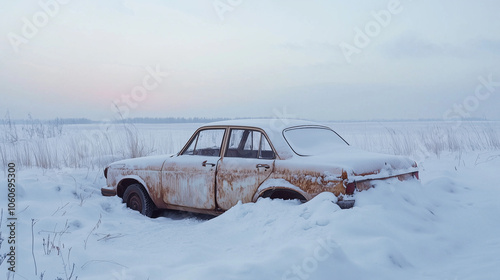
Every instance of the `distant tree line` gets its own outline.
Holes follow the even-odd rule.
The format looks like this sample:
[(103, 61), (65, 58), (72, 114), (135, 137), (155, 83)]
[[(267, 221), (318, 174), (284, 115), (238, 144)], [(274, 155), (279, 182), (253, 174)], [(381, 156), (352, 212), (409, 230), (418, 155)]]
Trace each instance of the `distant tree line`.
[[(0, 116), (0, 125), (9, 125), (11, 126), (15, 124), (28, 125), (43, 124), (56, 126), (78, 124), (98, 124), (103, 121), (92, 120), (87, 118), (58, 118), (47, 120), (35, 119), (29, 114), (27, 119), (18, 119), (12, 120), (8, 112), (2, 119)], [(226, 120), (230, 120), (233, 118), (214, 118), (192, 117), (184, 118), (186, 117), (163, 117), (161, 118), (141, 117), (139, 118), (128, 118), (123, 120), (119, 119), (112, 121), (114, 123), (130, 123), (157, 124), (180, 123), (206, 123)], [(329, 120), (332, 122), (358, 122), (362, 121), (375, 122), (401, 122), (416, 121), (420, 122), (431, 121), (443, 121), (443, 119), (436, 119), (430, 118), (428, 119), (383, 119), (361, 120)], [(489, 119), (483, 118), (466, 118), (461, 121), (486, 121)]]
[[(2, 119), (0, 119), (0, 125), (17, 124), (28, 125), (39, 124), (60, 125), (83, 124), (98, 124), (102, 122), (86, 118), (57, 118), (49, 120), (33, 119), (30, 114), (28, 119), (19, 119), (13, 120), (7, 115)], [(177, 123), (204, 123), (227, 120), (231, 118), (204, 118), (198, 117), (186, 118), (174, 117), (156, 118), (143, 117), (139, 118), (130, 118), (123, 120), (115, 120), (111, 122), (118, 123), (137, 123), (154, 124)]]
[(18, 124), (24, 124), (22, 125), (29, 124), (27, 125), (36, 124), (52, 124), (57, 125), (78, 124), (89, 124), (98, 123), (97, 121), (89, 120), (91, 119), (81, 118), (57, 118), (48, 120), (34, 119), (30, 117), (31, 118), (25, 119), (18, 119), (12, 120), (8, 118), (2, 119), (0, 119), (0, 124), (7, 124), (11, 123)]
[[(166, 118), (130, 118), (125, 120), (126, 122), (133, 123), (146, 123), (150, 124), (159, 123), (202, 123), (213, 122), (218, 121), (229, 120), (229, 118), (201, 118), (197, 117), (187, 118), (180, 118), (168, 117)], [(120, 122), (122, 121), (117, 121)]]

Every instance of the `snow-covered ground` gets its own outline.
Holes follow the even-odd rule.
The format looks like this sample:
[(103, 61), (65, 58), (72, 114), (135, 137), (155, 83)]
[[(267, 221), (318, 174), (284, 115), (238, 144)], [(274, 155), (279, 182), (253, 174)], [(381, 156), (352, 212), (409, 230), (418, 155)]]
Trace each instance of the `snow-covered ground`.
[[(20, 167), (16, 172), (16, 274), (8, 274), (9, 263), (5, 259), (0, 266), (1, 279), (198, 279), (451, 279), (497, 279), (500, 274), (500, 175), (500, 150), (462, 147), (454, 151), (442, 151), (438, 154), (423, 148), (416, 152), (421, 170), (421, 182), (407, 182), (391, 181), (378, 184), (376, 188), (357, 194), (355, 208), (340, 211), (333, 195), (323, 194), (307, 203), (264, 199), (254, 203), (237, 205), (221, 216), (213, 218), (178, 212), (168, 212), (156, 219), (149, 219), (124, 207), (119, 198), (100, 196), (100, 187), (106, 184), (101, 169), (89, 166), (85, 168), (60, 167), (48, 169)], [(367, 128), (349, 133), (349, 124), (342, 124), (337, 130), (351, 142), (372, 150), (385, 150), (389, 147), (360, 140), (372, 130), (375, 140), (392, 139), (409, 140), (394, 126), (381, 131), (378, 124), (362, 124)], [(0, 194), (2, 211), (0, 255), (8, 254), (10, 233), (7, 208), (7, 170), (5, 166)], [(170, 133), (169, 140), (179, 146), (192, 131), (192, 126)], [(82, 132), (76, 129), (61, 138)], [(498, 133), (498, 126), (493, 126), (494, 133)], [(414, 147), (426, 146), (418, 143)]]

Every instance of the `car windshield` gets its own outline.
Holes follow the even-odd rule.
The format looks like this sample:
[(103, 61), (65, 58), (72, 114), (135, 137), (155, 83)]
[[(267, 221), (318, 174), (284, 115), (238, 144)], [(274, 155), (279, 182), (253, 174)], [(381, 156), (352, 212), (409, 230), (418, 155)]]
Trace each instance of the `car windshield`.
[(334, 151), (336, 148), (348, 145), (346, 141), (340, 137), (337, 133), (332, 130), (325, 127), (297, 127), (284, 130), (283, 135), (293, 151), (300, 156), (305, 156), (318, 155)]

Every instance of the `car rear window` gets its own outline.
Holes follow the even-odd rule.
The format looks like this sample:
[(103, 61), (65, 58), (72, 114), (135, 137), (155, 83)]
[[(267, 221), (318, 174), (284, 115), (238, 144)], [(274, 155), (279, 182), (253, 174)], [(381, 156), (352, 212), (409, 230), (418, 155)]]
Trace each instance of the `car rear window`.
[(339, 136), (336, 132), (326, 127), (296, 127), (284, 130), (283, 133), (285, 139), (293, 151), (300, 156), (307, 156), (318, 155), (331, 152), (340, 147), (344, 147), (348, 145), (346, 141)]

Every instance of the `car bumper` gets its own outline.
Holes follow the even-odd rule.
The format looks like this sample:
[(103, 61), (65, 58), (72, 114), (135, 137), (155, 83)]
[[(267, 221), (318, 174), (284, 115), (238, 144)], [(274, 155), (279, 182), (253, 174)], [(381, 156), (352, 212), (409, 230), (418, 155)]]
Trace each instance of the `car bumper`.
[(354, 194), (354, 191), (364, 191), (374, 187), (374, 182), (378, 181), (382, 181), (390, 179), (396, 178), (400, 181), (407, 181), (413, 179), (419, 180), (419, 173), (417, 169), (413, 171), (409, 172), (387, 176), (378, 176), (377, 174), (362, 176), (356, 176), (352, 178), (347, 182), (344, 183), (346, 187), (346, 194), (350, 195)]
[(104, 187), (102, 188), (101, 189), (101, 194), (104, 196), (115, 196), (117, 194), (115, 189), (114, 188)]

